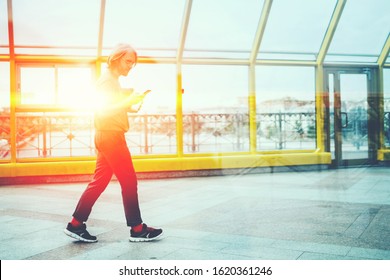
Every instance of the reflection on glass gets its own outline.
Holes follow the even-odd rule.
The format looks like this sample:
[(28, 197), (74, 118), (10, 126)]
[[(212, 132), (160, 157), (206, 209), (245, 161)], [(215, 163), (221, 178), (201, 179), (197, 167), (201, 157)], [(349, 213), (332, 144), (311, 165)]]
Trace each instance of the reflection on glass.
[(310, 67), (288, 67), (266, 66), (258, 66), (256, 69), (257, 132), (258, 149), (262, 150), (289, 149), (315, 149), (315, 99), (314, 68)]
[(330, 133), (329, 137), (330, 145), (331, 159), (334, 160), (336, 159), (335, 146), (335, 132), (334, 125), (335, 121), (334, 116), (335, 118), (334, 111), (334, 100), (335, 90), (334, 79), (334, 75), (333, 73), (328, 75), (329, 83), (328, 93), (329, 99), (329, 126), (329, 133)]
[(367, 109), (367, 76), (364, 74), (341, 74), (340, 79), (341, 113), (342, 117), (341, 122), (342, 128), (342, 159), (347, 160), (351, 159), (368, 158)]

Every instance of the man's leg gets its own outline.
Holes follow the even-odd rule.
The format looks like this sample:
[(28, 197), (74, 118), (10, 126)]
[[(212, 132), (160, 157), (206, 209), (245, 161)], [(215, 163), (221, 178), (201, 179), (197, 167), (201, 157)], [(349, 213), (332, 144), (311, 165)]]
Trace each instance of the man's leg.
[(79, 201), (73, 214), (73, 217), (81, 223), (87, 221), (88, 218), (96, 201), (104, 190), (105, 190), (112, 177), (113, 173), (103, 153), (99, 152), (97, 156), (96, 168), (93, 179), (88, 185), (81, 197)]
[(122, 196), (126, 220), (128, 226), (133, 226), (138, 225), (142, 223), (141, 215), (139, 205), (136, 173), (133, 165), (131, 155), (125, 141), (123, 136), (123, 140), (114, 147), (107, 153), (105, 153), (106, 157), (107, 158), (113, 172), (117, 178), (121, 186)]

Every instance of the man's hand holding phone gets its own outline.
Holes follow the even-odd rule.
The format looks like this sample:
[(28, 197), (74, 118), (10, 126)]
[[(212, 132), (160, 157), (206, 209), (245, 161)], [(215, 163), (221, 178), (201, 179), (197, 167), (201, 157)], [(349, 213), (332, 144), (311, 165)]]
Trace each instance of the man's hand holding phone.
[(138, 112), (141, 108), (143, 104), (143, 101), (147, 94), (151, 92), (151, 90), (147, 90), (142, 93), (135, 93), (131, 96), (132, 98), (131, 102), (133, 110), (136, 112)]
[(151, 92), (151, 90), (147, 90), (142, 94), (145, 96), (149, 93)]
[(139, 103), (143, 102), (144, 99), (146, 95), (150, 92), (152, 91), (150, 90), (148, 90), (142, 93), (136, 92), (135, 92), (130, 95), (130, 103), (133, 105), (135, 105)]

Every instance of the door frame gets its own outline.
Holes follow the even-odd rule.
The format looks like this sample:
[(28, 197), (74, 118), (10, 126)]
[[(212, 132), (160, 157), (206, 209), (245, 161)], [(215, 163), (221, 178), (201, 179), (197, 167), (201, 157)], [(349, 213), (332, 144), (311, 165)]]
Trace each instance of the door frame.
[[(350, 166), (372, 165), (377, 163), (377, 152), (380, 147), (380, 133), (381, 129), (380, 124), (380, 97), (378, 83), (378, 67), (367, 67), (353, 66), (349, 67), (341, 66), (324, 67), (324, 84), (328, 102), (325, 111), (325, 133), (326, 137), (325, 146), (327, 152), (331, 152), (331, 142), (330, 129), (331, 119), (329, 98), (331, 94), (334, 94), (334, 88), (330, 89), (329, 79), (329, 75), (332, 74), (339, 79), (341, 74), (365, 74), (367, 79), (367, 124), (368, 158), (362, 159), (350, 159), (346, 160), (341, 158), (341, 143), (336, 141), (335, 142), (335, 150), (336, 158), (332, 160), (331, 167), (336, 168)], [(336, 129), (342, 129), (341, 118), (336, 125)]]

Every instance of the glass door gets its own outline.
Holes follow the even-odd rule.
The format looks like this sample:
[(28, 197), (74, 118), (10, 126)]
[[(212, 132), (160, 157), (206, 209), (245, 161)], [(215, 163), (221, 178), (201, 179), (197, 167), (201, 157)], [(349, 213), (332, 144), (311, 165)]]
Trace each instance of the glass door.
[(330, 151), (332, 155), (332, 166), (339, 166), (368, 164), (371, 160), (369, 151), (370, 135), (369, 136), (368, 121), (369, 110), (368, 101), (368, 84), (370, 80), (370, 72), (363, 69), (357, 70), (346, 70), (344, 71), (336, 70), (328, 72), (329, 100), (329, 133)]

